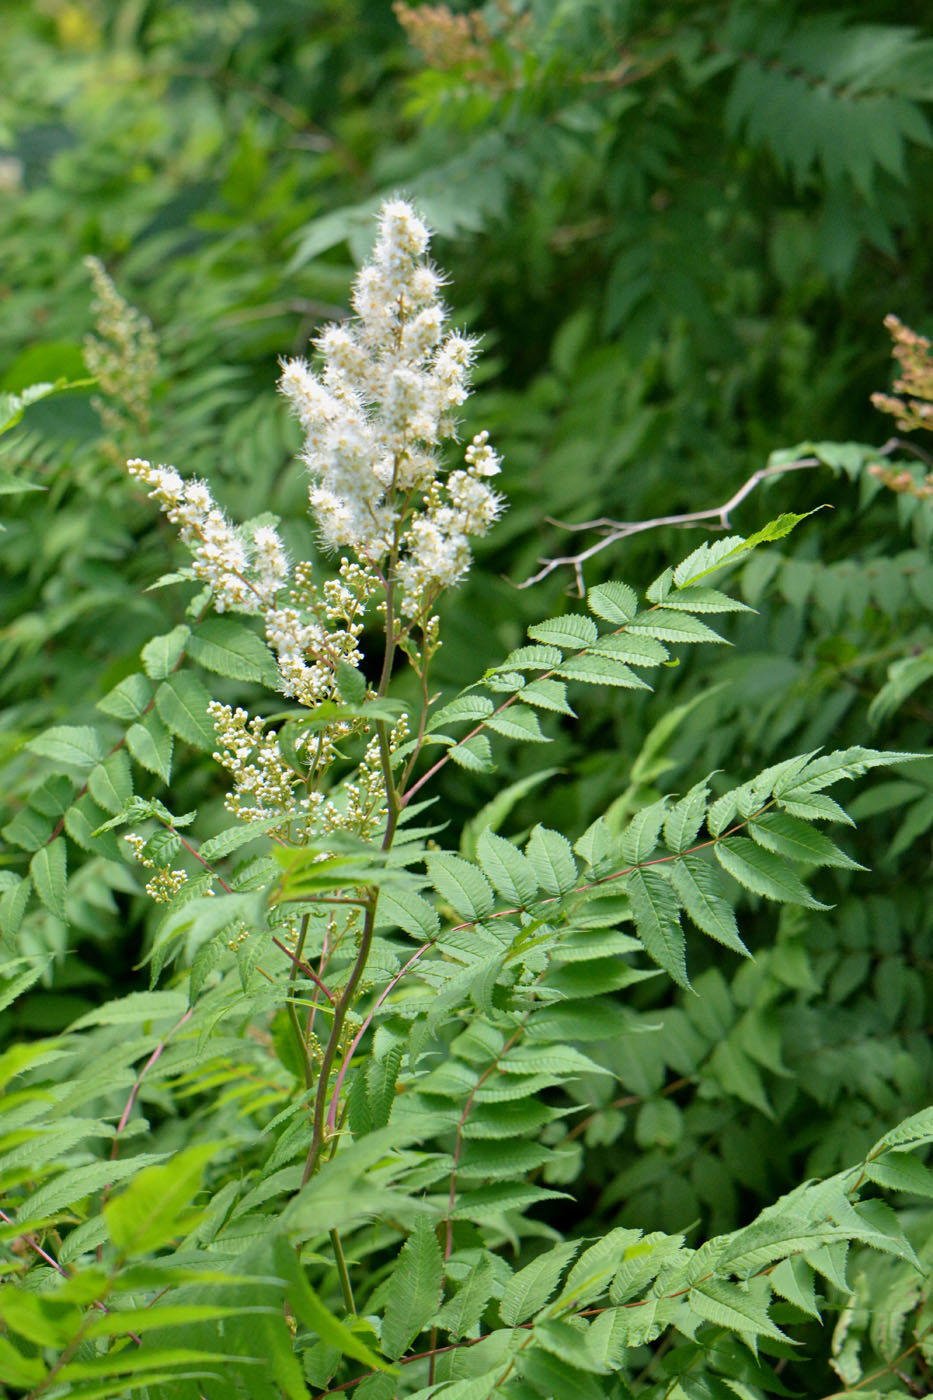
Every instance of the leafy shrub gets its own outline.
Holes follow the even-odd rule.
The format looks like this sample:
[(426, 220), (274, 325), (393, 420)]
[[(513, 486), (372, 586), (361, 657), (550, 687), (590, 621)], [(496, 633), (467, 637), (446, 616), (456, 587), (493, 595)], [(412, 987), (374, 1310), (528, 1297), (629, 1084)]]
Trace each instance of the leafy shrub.
[[(929, 1170), (915, 1153), (933, 1139), (922, 973), (904, 958), (896, 924), (873, 915), (862, 864), (824, 830), (852, 820), (830, 791), (876, 767), (896, 765), (894, 806), (928, 769), (920, 753), (817, 743), (749, 770), (747, 752), (784, 745), (799, 715), (766, 737), (686, 724), (704, 696), (671, 703), (679, 657), (725, 641), (709, 619), (771, 625), (720, 584), (736, 568), (746, 594), (792, 563), (768, 551), (805, 518), (788, 512), (747, 538), (732, 533), (694, 548), (643, 591), (610, 579), (542, 622), (454, 696), (436, 696), (431, 669), (442, 635), (436, 604), (470, 567), (470, 545), (499, 515), (498, 457), (481, 431), (452, 471), (439, 455), (465, 395), (474, 342), (444, 328), (424, 224), (402, 200), (384, 206), (375, 253), (354, 283), (356, 321), (321, 333), (319, 369), (286, 360), (281, 382), (304, 431), (312, 513), (324, 544), (348, 552), (330, 578), (291, 556), (268, 513), (235, 526), (205, 484), (136, 458), (128, 466), (177, 526), (192, 559), (161, 582), (183, 596), (183, 620), (145, 642), (137, 665), (97, 699), (103, 718), (48, 727), (24, 744), (30, 795), (5, 832), (30, 868), (3, 872), (4, 1004), (33, 989), (72, 925), (120, 916), (110, 891), (137, 900), (141, 866), (154, 907), (142, 951), (151, 989), (99, 1000), (58, 1036), (14, 1043), (0, 1060), (4, 1266), (0, 1360), (8, 1393), (31, 1396), (362, 1396), (753, 1396), (826, 1390), (830, 1367), (861, 1395), (925, 1384), (929, 1318)], [(586, 824), (564, 818), (500, 834), (543, 778), (539, 768), (507, 784), (458, 831), (444, 780), (493, 774), (500, 751), (548, 742), (577, 764), (573, 726), (593, 686), (638, 703), (649, 674), (663, 709), (622, 791)], [(187, 811), (169, 788), (176, 746), (211, 752), (230, 777), (225, 804)], [(657, 779), (720, 747), (726, 770), (662, 792)], [(870, 491), (883, 489), (866, 452), (841, 453)], [(848, 1075), (865, 1090), (840, 1105), (844, 1134), (826, 1127)], [(844, 1004), (871, 974), (875, 1015)], [(244, 686), (267, 687), (251, 714), (237, 702)], [(842, 1306), (828, 1347), (818, 1322)]]

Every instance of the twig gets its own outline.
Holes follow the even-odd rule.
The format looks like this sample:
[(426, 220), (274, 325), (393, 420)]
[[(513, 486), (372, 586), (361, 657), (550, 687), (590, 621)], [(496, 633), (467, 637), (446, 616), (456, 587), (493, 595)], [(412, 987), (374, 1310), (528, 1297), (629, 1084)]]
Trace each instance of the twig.
[(605, 517), (578, 523), (560, 521), (548, 517), (548, 523), (573, 532), (599, 530), (603, 538), (577, 554), (541, 559), (542, 568), (516, 587), (525, 589), (542, 580), (560, 567), (567, 566), (573, 568), (578, 597), (585, 595), (582, 565), (610, 545), (635, 534), (666, 526), (681, 527), (712, 521), (715, 529), (727, 530), (731, 528), (730, 513), (765, 480), (791, 471), (807, 469), (823, 464), (818, 457), (806, 457), (792, 462), (757, 469), (724, 504), (708, 509), (632, 522), (620, 521)]

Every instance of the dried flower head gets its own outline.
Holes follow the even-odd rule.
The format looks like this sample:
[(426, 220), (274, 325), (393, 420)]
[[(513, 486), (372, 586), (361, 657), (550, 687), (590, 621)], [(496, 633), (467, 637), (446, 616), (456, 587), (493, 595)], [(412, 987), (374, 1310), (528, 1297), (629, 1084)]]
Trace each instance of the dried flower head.
[(933, 429), (933, 357), (930, 340), (916, 333), (891, 314), (886, 317), (884, 323), (893, 338), (893, 355), (900, 365), (901, 372), (893, 387), (896, 394), (875, 393), (871, 397), (872, 404), (881, 411), (893, 415), (901, 431), (910, 431), (916, 428)]

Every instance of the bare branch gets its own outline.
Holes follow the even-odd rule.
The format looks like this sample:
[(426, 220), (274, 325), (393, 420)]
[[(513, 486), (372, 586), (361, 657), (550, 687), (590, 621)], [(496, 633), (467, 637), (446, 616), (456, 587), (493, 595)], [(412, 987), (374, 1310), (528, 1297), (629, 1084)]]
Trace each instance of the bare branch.
[(577, 523), (564, 522), (548, 518), (548, 522), (569, 531), (599, 530), (603, 536), (592, 545), (576, 554), (540, 559), (543, 568), (516, 586), (522, 590), (542, 580), (560, 567), (573, 568), (578, 597), (584, 596), (583, 564), (607, 547), (634, 534), (665, 526), (682, 527), (710, 522), (711, 529), (726, 530), (731, 528), (730, 514), (763, 481), (789, 472), (823, 465), (818, 457), (806, 457), (794, 461), (757, 469), (726, 502), (719, 506), (689, 513), (659, 517), (643, 521), (627, 522), (603, 518)]

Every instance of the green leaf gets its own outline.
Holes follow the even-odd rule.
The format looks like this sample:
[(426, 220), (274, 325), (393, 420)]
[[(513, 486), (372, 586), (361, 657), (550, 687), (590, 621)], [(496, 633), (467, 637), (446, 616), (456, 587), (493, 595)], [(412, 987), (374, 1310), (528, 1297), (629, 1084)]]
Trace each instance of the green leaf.
[(736, 1285), (712, 1278), (694, 1286), (689, 1293), (690, 1306), (699, 1316), (719, 1327), (745, 1335), (766, 1336), (776, 1340), (787, 1341), (787, 1337), (771, 1320), (765, 1307)]
[(440, 922), (436, 911), (430, 903), (414, 891), (403, 889), (380, 889), (375, 924), (376, 928), (400, 928), (411, 935), (429, 940), (435, 937), (440, 927)]
[(429, 732), (437, 732), (448, 724), (463, 721), (471, 721), (476, 722), (483, 719), (493, 712), (494, 704), (488, 696), (473, 694), (465, 694), (459, 696), (430, 715), (428, 723)]
[(653, 637), (624, 631), (619, 633), (601, 636), (597, 642), (588, 650), (593, 653), (609, 657), (638, 666), (653, 666), (669, 659), (669, 649)]
[(188, 1220), (191, 1203), (199, 1191), (204, 1169), (216, 1154), (218, 1144), (201, 1144), (178, 1151), (168, 1163), (146, 1167), (123, 1192), (107, 1202), (103, 1211), (111, 1241), (123, 1256), (145, 1256), (168, 1242)]
[(776, 901), (801, 905), (808, 908), (823, 909), (829, 907), (814, 898), (795, 874), (781, 858), (757, 846), (747, 838), (732, 836), (718, 841), (714, 848), (716, 856), (723, 868), (744, 887), (755, 893)]
[(465, 1336), (475, 1328), (496, 1291), (497, 1279), (490, 1257), (482, 1253), (473, 1264), (457, 1292), (441, 1308), (436, 1319), (436, 1325), (448, 1332), (452, 1338), (457, 1339)]
[(489, 741), (485, 734), (477, 734), (448, 749), (448, 756), (461, 767), (470, 771), (481, 772), (489, 772), (494, 770)]
[[(287, 824), (290, 813), (279, 813), (274, 816), (262, 818), (227, 829), (201, 844), (200, 853), (204, 859), (212, 862), (222, 858), (245, 845), (261, 837), (270, 831)], [(298, 819), (302, 814), (296, 809), (293, 815)]]
[(516, 1326), (538, 1313), (555, 1291), (561, 1276), (568, 1263), (574, 1258), (580, 1247), (580, 1241), (572, 1241), (557, 1246), (539, 1255), (510, 1279), (503, 1293), (499, 1307), (500, 1319), (508, 1326)]
[(539, 886), (546, 894), (557, 896), (568, 892), (576, 886), (578, 873), (570, 842), (560, 833), (538, 824), (534, 827), (526, 847), (526, 854)]
[(139, 671), (128, 676), (98, 701), (96, 707), (106, 713), (122, 720), (132, 720), (140, 718), (146, 711), (153, 699), (154, 687), (148, 677)]
[(360, 671), (343, 660), (337, 663), (337, 679), (340, 696), (345, 703), (356, 706), (362, 705), (366, 698), (367, 686), (366, 676)]
[(486, 720), (486, 728), (506, 737), (525, 742), (550, 742), (547, 736), (542, 733), (537, 716), (525, 706), (515, 704)]
[(217, 741), (213, 723), (207, 710), (212, 697), (197, 676), (189, 671), (178, 671), (159, 686), (155, 698), (155, 706), (160, 717), (173, 733), (195, 747), (212, 753)]
[(598, 636), (598, 630), (591, 619), (581, 614), (566, 614), (534, 625), (528, 628), (528, 635), (535, 641), (573, 651), (596, 641)]
[(521, 647), (510, 652), (501, 665), (497, 670), (521, 669), (539, 669), (546, 670), (560, 664), (563, 655), (560, 649), (554, 646), (533, 645)]
[(114, 815), (123, 811), (133, 795), (133, 787), (131, 766), (125, 750), (121, 748), (110, 754), (104, 762), (93, 769), (88, 780), (88, 788), (93, 799), (106, 811)]
[(749, 823), (748, 831), (757, 843), (778, 855), (816, 866), (831, 866), (852, 869), (863, 869), (867, 868), (850, 858), (822, 833), (815, 830), (804, 821), (785, 812), (769, 811)]
[(724, 639), (706, 624), (689, 614), (666, 608), (656, 608), (639, 614), (627, 625), (630, 632), (642, 632), (660, 641), (678, 643), (690, 643), (711, 642), (724, 643)]
[(26, 1200), (17, 1213), (17, 1221), (24, 1229), (33, 1228), (41, 1221), (53, 1218), (58, 1212), (115, 1183), (140, 1172), (150, 1163), (162, 1160), (167, 1154), (140, 1154), (128, 1160), (98, 1161), (88, 1165), (71, 1168), (44, 1184)]
[(567, 1278), (559, 1300), (580, 1309), (607, 1292), (619, 1266), (625, 1251), (639, 1240), (642, 1231), (635, 1229), (618, 1227), (611, 1230), (603, 1237), (584, 1251), (571, 1270)]
[(275, 690), (282, 683), (278, 666), (270, 650), (260, 638), (245, 625), (226, 618), (208, 617), (192, 633), (186, 645), (187, 654), (205, 669), (231, 679), (264, 684)]
[(694, 843), (704, 820), (708, 798), (708, 780), (706, 779), (696, 784), (668, 813), (665, 821), (664, 834), (666, 843), (673, 852), (682, 852)]
[(626, 879), (626, 890), (629, 896), (638, 935), (648, 955), (682, 987), (690, 989), (685, 960), (685, 940), (679, 921), (679, 903), (668, 880), (653, 868), (633, 871)]
[(748, 542), (742, 536), (729, 536), (705, 542), (684, 559), (674, 570), (673, 581), (677, 588), (681, 589), (722, 567), (745, 551)]
[(649, 859), (656, 849), (660, 830), (666, 815), (667, 799), (663, 798), (658, 801), (640, 809), (632, 819), (622, 834), (619, 843), (619, 856), (625, 864), (637, 865)]
[(48, 729), (28, 742), (25, 746), (29, 751), (53, 761), (82, 769), (90, 769), (104, 757), (104, 749), (97, 730), (89, 726), (60, 726)]
[(470, 921), (481, 920), (492, 912), (495, 902), (493, 891), (484, 874), (474, 865), (458, 856), (448, 853), (430, 853), (426, 859), (428, 873), (434, 887), (459, 915)]
[(400, 1357), (419, 1333), (435, 1318), (441, 1293), (443, 1274), (443, 1263), (432, 1216), (420, 1213), (415, 1220), (411, 1234), (402, 1248), (389, 1285), (382, 1330), (382, 1347), (392, 1360)]
[(27, 876), (4, 890), (0, 898), (0, 934), (7, 940), (14, 938), (22, 922), (32, 889), (32, 879)]
[(746, 604), (712, 588), (687, 586), (665, 597), (665, 605), (669, 608), (680, 609), (691, 612), (712, 613), (755, 611)]
[(575, 713), (566, 701), (566, 686), (561, 682), (548, 678), (543, 678), (531, 682), (521, 690), (523, 703), (535, 705), (541, 708), (571, 716)]
[(637, 612), (637, 596), (634, 590), (624, 583), (611, 581), (587, 590), (587, 605), (592, 612), (610, 623), (623, 624), (630, 620)]
[(160, 680), (169, 676), (175, 669), (183, 656), (186, 644), (191, 634), (190, 628), (183, 624), (166, 633), (154, 638), (142, 648), (140, 655), (145, 672), (151, 679)]
[(131, 725), (126, 734), (126, 742), (130, 752), (137, 762), (167, 783), (171, 777), (173, 738), (171, 733), (155, 712), (149, 711), (139, 723)]
[(723, 895), (720, 882), (721, 878), (709, 863), (697, 855), (686, 855), (670, 865), (670, 876), (685, 911), (697, 927), (724, 945), (745, 956), (752, 956), (740, 937), (733, 909)]
[(65, 839), (59, 836), (50, 844), (39, 848), (34, 854), (30, 863), (30, 872), (37, 895), (45, 906), (59, 918), (65, 919), (65, 893), (67, 881), (67, 853)]
[(480, 833), (477, 843), (477, 857), (484, 873), (493, 885), (506, 900), (521, 907), (527, 907), (532, 903), (537, 892), (537, 882), (531, 862), (510, 842), (487, 829)]
[(623, 662), (597, 652), (569, 657), (556, 672), (564, 679), (592, 684), (613, 686), (625, 688), (651, 690), (650, 686)]

